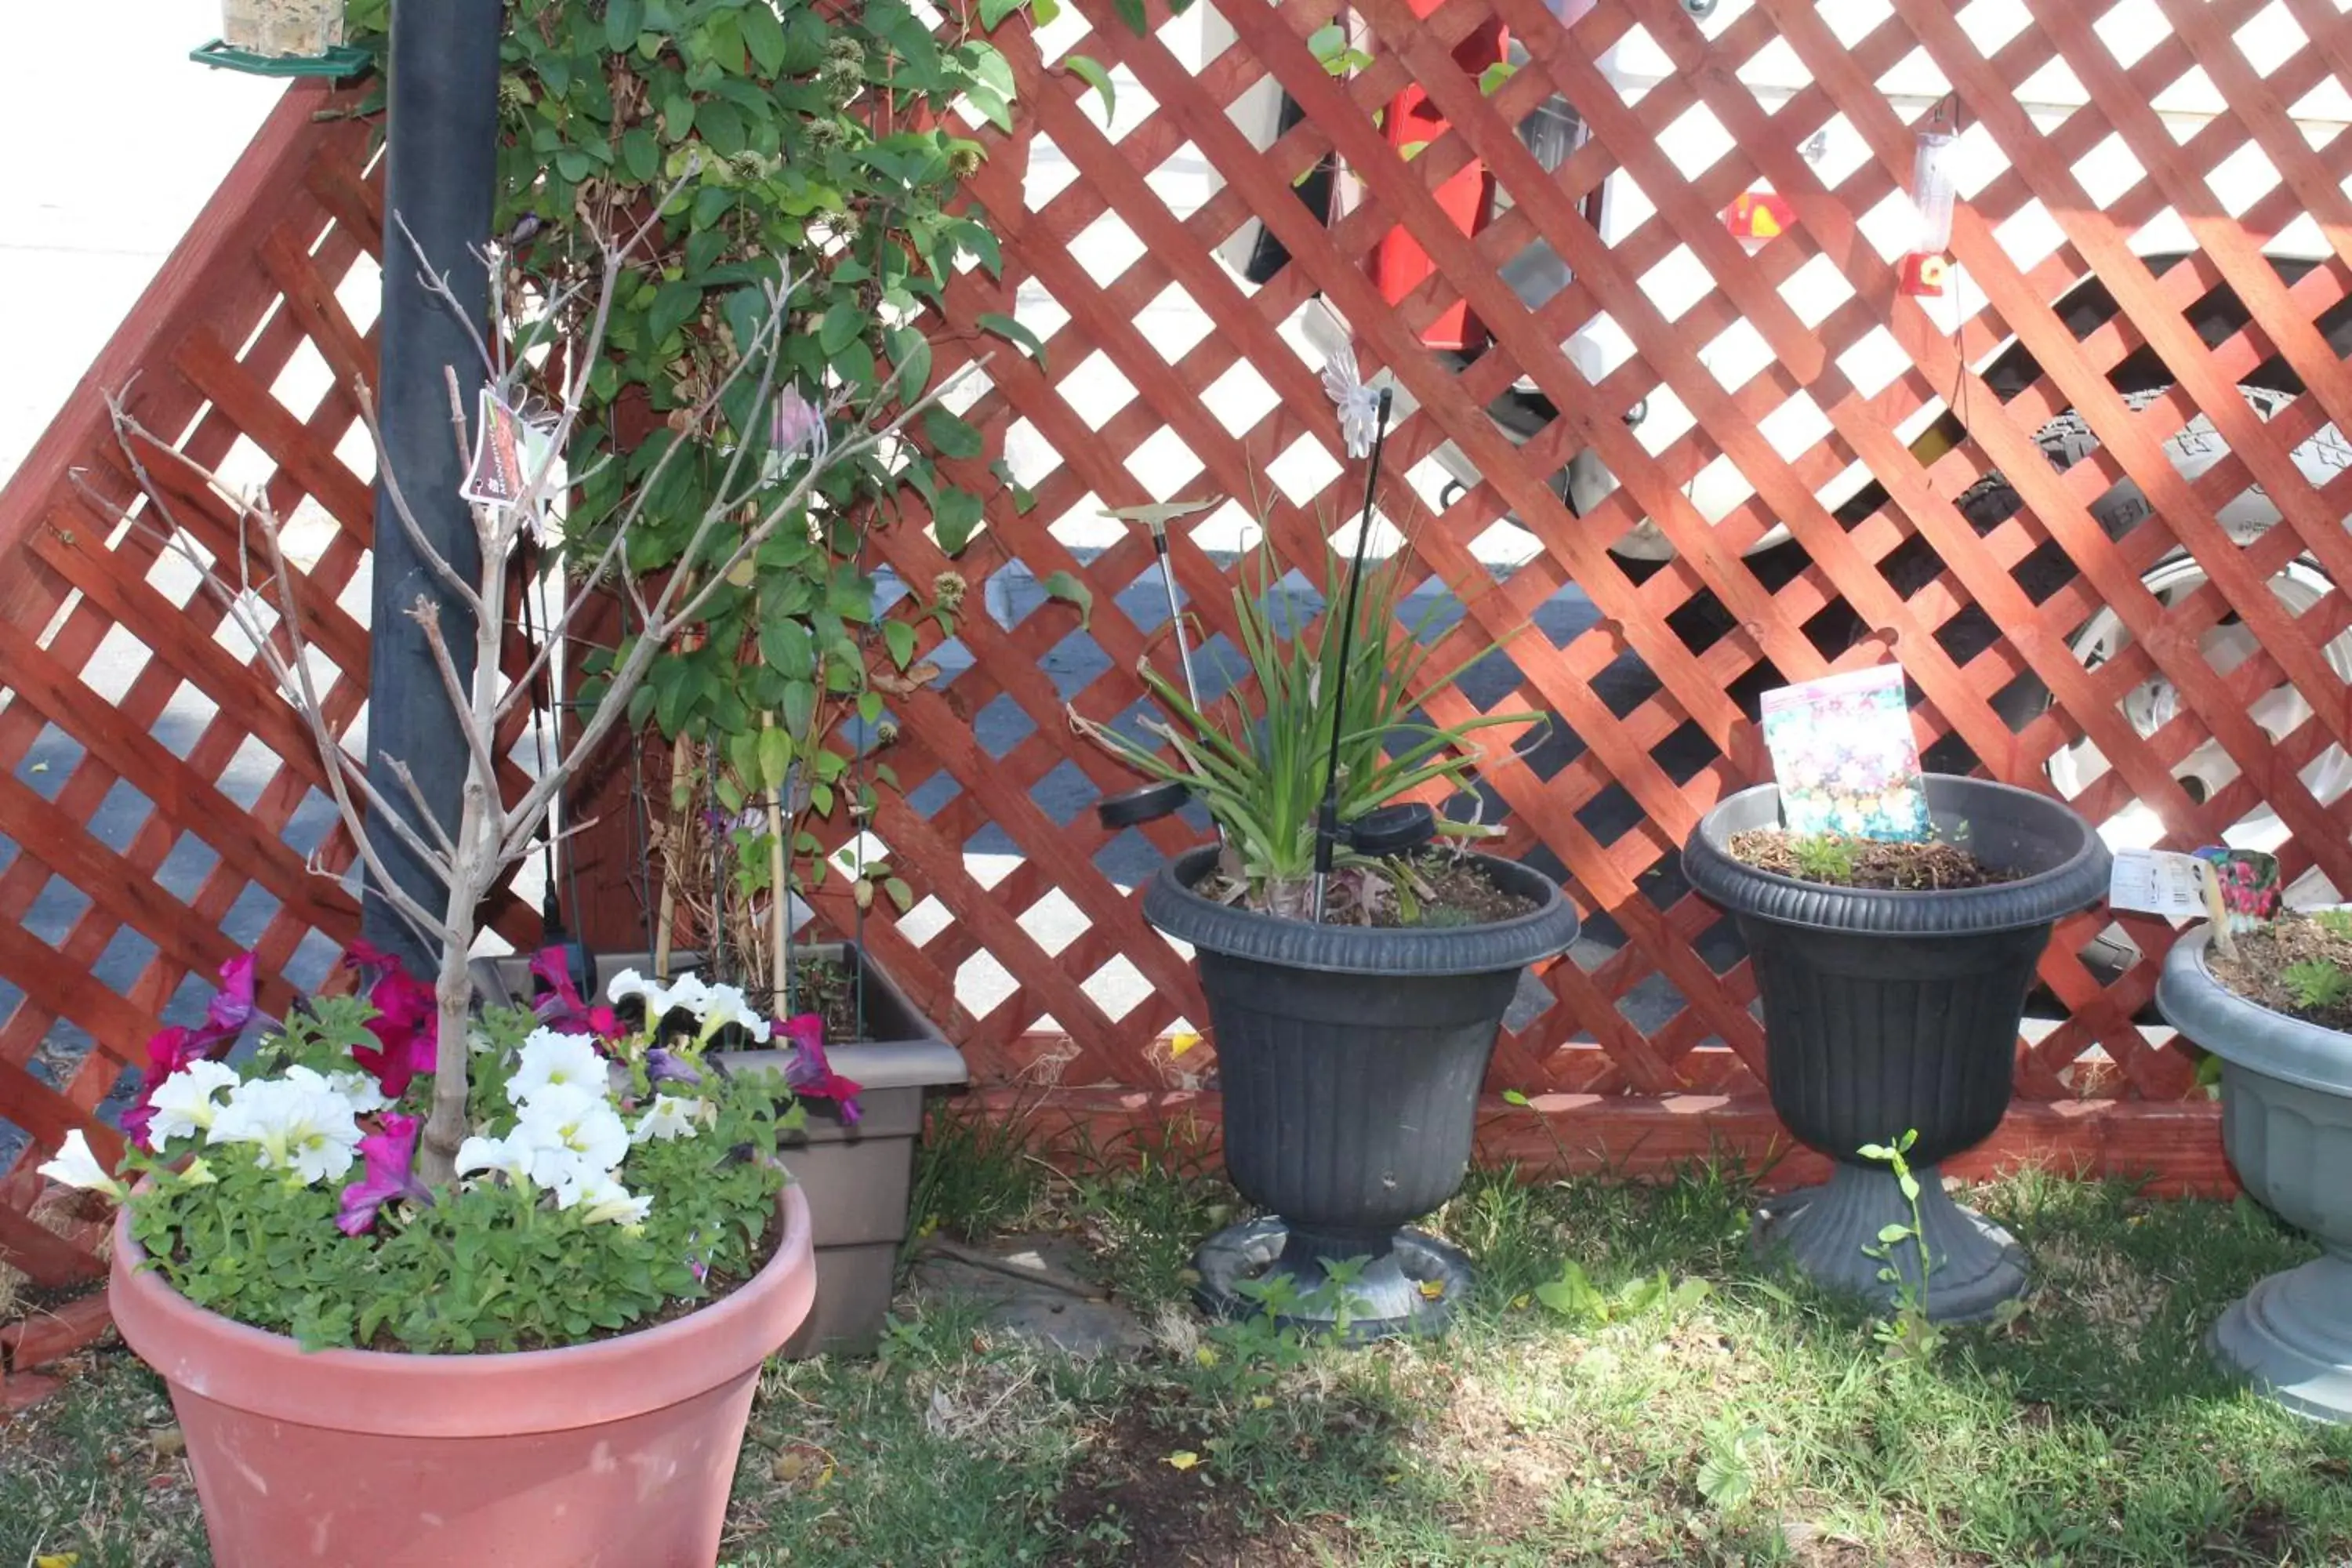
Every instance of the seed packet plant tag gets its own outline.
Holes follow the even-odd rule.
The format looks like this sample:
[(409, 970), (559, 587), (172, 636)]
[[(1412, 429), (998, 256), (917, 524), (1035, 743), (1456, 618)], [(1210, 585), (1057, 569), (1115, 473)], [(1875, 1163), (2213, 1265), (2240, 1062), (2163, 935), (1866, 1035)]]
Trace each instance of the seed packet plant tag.
[(521, 502), (533, 477), (541, 471), (551, 452), (552, 435), (526, 419), (486, 386), (479, 394), (475, 449), (461, 495), (466, 500), (498, 508), (512, 508)]
[(2114, 851), (2108, 900), (2114, 910), (2153, 914), (2178, 921), (2207, 917), (2220, 897), (2210, 864), (2196, 855), (2144, 848), (2123, 848)]
[(1761, 702), (1762, 727), (1780, 787), (1783, 824), (1790, 834), (1804, 836), (1832, 833), (1893, 841), (1924, 841), (1930, 833), (1920, 756), (1908, 718), (1902, 668), (1891, 664), (1827, 677), (1764, 693)]
[(2276, 857), (2265, 852), (2215, 846), (2198, 848), (2194, 857), (2210, 868), (2222, 913), (2216, 917), (2217, 927), (2224, 926), (2231, 934), (2245, 934), (2275, 919), (2281, 910), (2281, 873)]

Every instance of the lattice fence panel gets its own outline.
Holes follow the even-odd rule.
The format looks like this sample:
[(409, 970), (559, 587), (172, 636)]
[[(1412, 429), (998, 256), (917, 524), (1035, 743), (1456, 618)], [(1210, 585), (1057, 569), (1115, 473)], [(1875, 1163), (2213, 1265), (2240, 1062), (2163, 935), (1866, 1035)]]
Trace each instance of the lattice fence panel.
[[(1007, 39), (1021, 103), (970, 190), (1003, 239), (1003, 276), (975, 268), (952, 289), (941, 338), (976, 353), (982, 313), (1012, 310), (1045, 338), (1042, 363), (997, 353), (972, 416), (992, 439), (961, 477), (984, 489), (1001, 461), (1028, 492), (998, 491), (980, 542), (954, 563), (909, 529), (882, 545), (910, 584), (961, 571), (976, 602), (939, 688), (912, 697), (878, 833), (930, 900), (882, 943), (933, 1003), (980, 999), (961, 1034), (987, 1079), (1162, 1091), (1202, 1083), (1210, 1052), (1172, 1055), (1160, 1036), (1202, 1013), (1186, 965), (1139, 918), (1138, 869), (1202, 835), (1173, 822), (1118, 841), (1086, 807), (1130, 778), (1067, 731), (1062, 704), (1108, 722), (1137, 710), (1140, 658), (1175, 673), (1149, 542), (1096, 522), (1097, 508), (1199, 495), (1232, 499), (1176, 528), (1175, 576), (1213, 655), (1226, 647), (1255, 501), (1298, 587), (1359, 499), (1317, 371), (1336, 340), (1402, 395), (1381, 506), (1429, 592), (1460, 609), (1433, 668), (1509, 642), (1461, 688), (1425, 694), (1433, 717), (1533, 709), (1559, 726), (1484, 773), (1507, 849), (1564, 872), (1591, 935), (1543, 977), (1553, 1005), (1505, 1038), (1490, 1084), (1637, 1107), (1661, 1097), (1756, 1093), (1762, 1042), (1737, 942), (1678, 878), (1677, 846), (1709, 803), (1764, 773), (1754, 696), (1766, 686), (1898, 657), (1917, 684), (1917, 732), (1938, 763), (2064, 794), (2117, 834), (2183, 848), (2250, 833), (2280, 853), (2288, 876), (2352, 887), (2343, 778), (2352, 497), (2337, 427), (2351, 409), (2343, 115), (2352, 22), (2318, 0), (1939, 1), (1728, 0), (1696, 20), (1675, 0), (1570, 5), (1566, 26), (1539, 0), (1206, 1), (1136, 38), (1103, 0), (1076, 0), (1052, 28)], [(2065, 1016), (2020, 1052), (2022, 1097), (2165, 1104), (2189, 1093), (2189, 1064), (2138, 1028), (2169, 930), (2099, 911), (2062, 924), (2041, 976)], [(1945, 300), (1905, 297), (1895, 269), (1916, 130), (1934, 121), (1960, 134), (1965, 183)], [(1586, 139), (1548, 170), (1516, 129), (1553, 98), (1573, 105)], [(1503, 199), (1492, 222), (1465, 235), (1439, 201), (1450, 180), (1482, 166)], [(1503, 270), (1538, 241), (1568, 264), (1573, 281), (1530, 309)], [(1725, 208), (1756, 189), (1778, 193), (1795, 221), (1760, 245), (1733, 237)], [(1424, 144), (1398, 146), (1376, 118), (1411, 84), (1447, 122)], [(1401, 228), (1435, 270), (1391, 303), (1371, 258)], [(1465, 305), (1492, 341), (1466, 364), (1424, 345), (1423, 331)], [(1337, 158), (1354, 204), (1327, 227), (1298, 199), (1298, 180)], [(1498, 22), (1529, 58), (1483, 81), (1456, 51)], [(1288, 264), (1254, 285), (1228, 259), (1248, 224), (1280, 240)], [(1268, 145), (1247, 135), (1252, 91), (1271, 81), (1302, 110)], [(1617, 484), (1572, 506), (1555, 476), (1588, 448)], [(1116, 113), (1058, 62), (1076, 53), (1115, 68)], [(1486, 411), (1517, 382), (1539, 414), (1512, 439)], [(1334, 73), (1309, 41), (1337, 22), (1358, 56)], [(1088, 586), (1091, 614), (1035, 589), (1057, 572)], [(1672, 546), (1660, 567), (1612, 552), (1648, 537)]]
[[(25, 1217), (39, 1185), (29, 1166), (78, 1127), (105, 1156), (121, 1144), (101, 1111), (161, 1019), (197, 1012), (220, 965), (242, 950), (257, 953), (263, 1009), (280, 1013), (298, 990), (336, 984), (333, 957), (358, 928), (348, 841), (335, 823), (316, 746), (241, 636), (151, 528), (117, 522), (89, 491), (153, 516), (113, 435), (105, 398), (119, 392), (135, 418), (172, 444), (141, 456), (176, 513), (216, 560), (235, 561), (240, 543), (236, 510), (194, 477), (180, 455), (267, 500), (288, 525), (300, 611), (332, 730), (356, 751), (364, 742), (373, 458), (351, 387), (373, 374), (382, 187), (372, 176), (369, 130), (327, 93), (298, 87), (286, 98), (0, 499), (0, 835), (8, 849), (0, 886), (0, 1254), (45, 1285), (92, 1271), (93, 1257)], [(530, 912), (509, 899), (497, 917), (517, 937), (530, 930)]]

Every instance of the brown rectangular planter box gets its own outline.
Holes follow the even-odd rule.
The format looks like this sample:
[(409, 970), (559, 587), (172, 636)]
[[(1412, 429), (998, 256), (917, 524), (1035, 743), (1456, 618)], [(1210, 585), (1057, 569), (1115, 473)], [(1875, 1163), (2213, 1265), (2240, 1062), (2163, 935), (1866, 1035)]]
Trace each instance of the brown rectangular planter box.
[[(875, 1348), (892, 1298), (898, 1252), (908, 1232), (915, 1140), (921, 1128), (925, 1090), (967, 1081), (962, 1057), (852, 943), (818, 943), (803, 949), (809, 956), (849, 963), (858, 974), (869, 1042), (826, 1047), (833, 1069), (862, 1085), (860, 1122), (847, 1127), (827, 1101), (806, 1101), (806, 1123), (782, 1148), (785, 1164), (807, 1195), (815, 1234), (817, 1296), (811, 1317), (785, 1349), (786, 1355), (866, 1354)], [(527, 1005), (533, 994), (526, 954), (474, 961), (477, 990), (485, 999)], [(755, 1050), (725, 1053), (731, 1071), (782, 1069), (782, 1051)], [(598, 954), (598, 984), (623, 969), (652, 970), (647, 954)], [(673, 974), (694, 967), (693, 954), (673, 955)]]

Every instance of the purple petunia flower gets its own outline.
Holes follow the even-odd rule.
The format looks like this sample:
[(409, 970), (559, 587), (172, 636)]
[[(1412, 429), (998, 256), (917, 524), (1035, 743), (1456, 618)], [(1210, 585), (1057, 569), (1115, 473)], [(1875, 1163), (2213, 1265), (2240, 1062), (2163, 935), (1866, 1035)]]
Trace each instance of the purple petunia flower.
[(365, 1163), (365, 1177), (343, 1188), (337, 1225), (347, 1235), (356, 1237), (370, 1230), (383, 1204), (400, 1198), (432, 1204), (431, 1193), (414, 1173), (416, 1145), (422, 1124), (419, 1118), (388, 1113), (381, 1119), (380, 1131), (361, 1140), (359, 1148)]

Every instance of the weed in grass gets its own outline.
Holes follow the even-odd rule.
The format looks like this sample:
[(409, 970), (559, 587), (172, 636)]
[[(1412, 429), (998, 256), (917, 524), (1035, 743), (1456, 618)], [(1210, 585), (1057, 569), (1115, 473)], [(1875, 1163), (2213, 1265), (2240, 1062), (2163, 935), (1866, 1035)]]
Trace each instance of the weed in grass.
[[(1864, 1254), (1879, 1261), (1877, 1279), (1894, 1288), (1895, 1308), (1893, 1318), (1875, 1326), (1874, 1332), (1887, 1360), (1920, 1363), (1931, 1359), (1943, 1342), (1943, 1331), (1928, 1316), (1932, 1276), (1941, 1261), (1931, 1255), (1926, 1240), (1920, 1202), (1922, 1188), (1906, 1158), (1918, 1137), (1915, 1128), (1887, 1144), (1865, 1143), (1857, 1152), (1864, 1159), (1887, 1165), (1909, 1207), (1909, 1224), (1891, 1223), (1882, 1228), (1874, 1243), (1864, 1245)], [(1905, 1269), (1896, 1250), (1906, 1246), (1913, 1251), (1913, 1268)]]
[(1045, 1194), (1049, 1170), (1030, 1152), (1028, 1117), (1020, 1111), (1002, 1118), (943, 1108), (928, 1119), (918, 1148), (909, 1213), (915, 1217), (909, 1246), (936, 1230), (969, 1242), (1028, 1224)]

